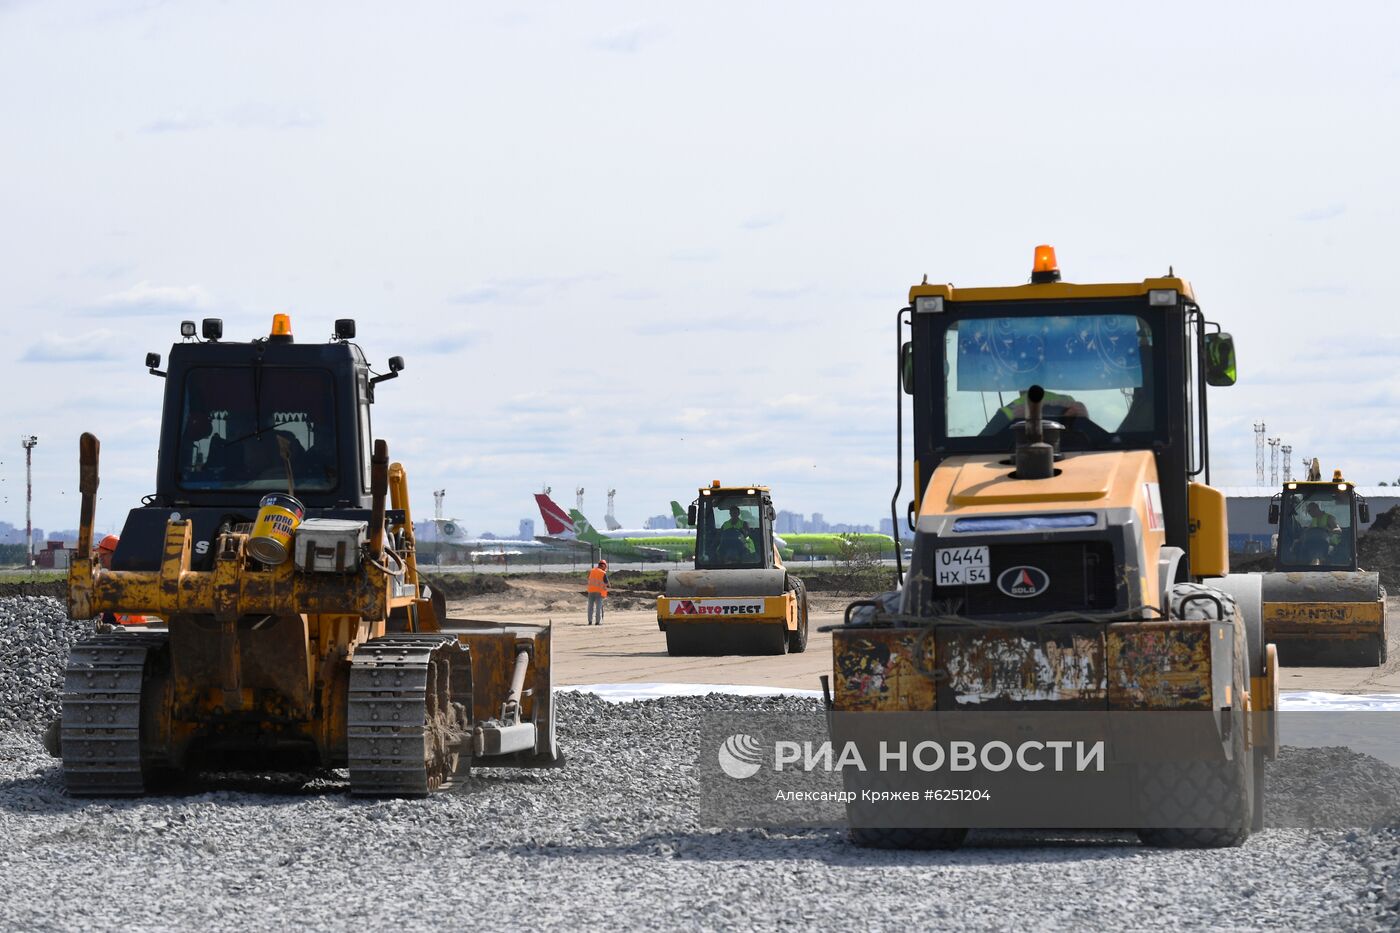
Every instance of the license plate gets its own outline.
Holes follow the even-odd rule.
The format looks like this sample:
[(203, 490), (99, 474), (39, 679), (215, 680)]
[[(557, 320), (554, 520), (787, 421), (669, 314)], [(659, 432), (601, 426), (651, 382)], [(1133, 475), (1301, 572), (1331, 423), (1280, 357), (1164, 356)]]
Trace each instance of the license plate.
[(941, 586), (990, 584), (990, 571), (989, 548), (985, 546), (936, 549), (935, 556), (936, 585)]

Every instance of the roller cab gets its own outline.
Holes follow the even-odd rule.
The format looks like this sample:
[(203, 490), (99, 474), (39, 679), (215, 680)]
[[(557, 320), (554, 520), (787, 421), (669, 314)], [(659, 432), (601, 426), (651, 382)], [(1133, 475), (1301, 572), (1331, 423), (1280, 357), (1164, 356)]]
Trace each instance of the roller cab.
[[(1224, 498), (1209, 485), (1206, 388), (1234, 382), (1234, 343), (1202, 314), (1188, 282), (1170, 275), (1134, 283), (1085, 285), (1062, 282), (1052, 249), (1040, 247), (1030, 285), (965, 289), (927, 283), (915, 286), (901, 316), (900, 382), (912, 398), (914, 495), (906, 510), (915, 543), (901, 591), (853, 604), (833, 634), (832, 739), (859, 738), (862, 713), (1092, 712), (1197, 711), (1215, 716), (1213, 776), (1201, 790), (1216, 814), (1206, 829), (1141, 828), (1144, 840), (1161, 845), (1238, 845), (1262, 815), (1262, 768), (1273, 742), (1262, 719), (1237, 729), (1229, 723), (1276, 707), (1276, 664), (1261, 634), (1259, 589), (1228, 575)], [(962, 841), (955, 829), (888, 831), (852, 810), (852, 839), (863, 845), (945, 847)]]
[(1323, 481), (1319, 461), (1312, 460), (1306, 481), (1288, 482), (1269, 504), (1269, 519), (1278, 527), (1274, 572), (1263, 574), (1262, 587), (1265, 637), (1278, 645), (1281, 662), (1287, 665), (1380, 666), (1387, 660), (1386, 595), (1378, 573), (1359, 568), (1357, 550), (1358, 527), (1370, 520), (1368, 504), (1338, 469), (1330, 481)]
[(687, 516), (697, 535), (693, 570), (669, 571), (664, 595), (657, 599), (657, 618), (670, 655), (781, 654), (806, 650), (808, 617), (806, 592), (801, 580), (787, 572), (775, 543), (772, 526), (774, 515), (770, 490), (763, 486), (723, 487), (717, 481), (701, 489)]

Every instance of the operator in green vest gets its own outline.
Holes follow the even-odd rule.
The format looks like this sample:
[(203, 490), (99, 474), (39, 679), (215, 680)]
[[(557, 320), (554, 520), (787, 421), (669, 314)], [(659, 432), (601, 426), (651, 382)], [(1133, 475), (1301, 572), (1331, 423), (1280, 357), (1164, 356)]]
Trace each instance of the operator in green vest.
[(1327, 531), (1326, 536), (1319, 535), (1308, 549), (1308, 558), (1314, 563), (1325, 562), (1331, 550), (1341, 543), (1341, 529), (1336, 517), (1324, 511), (1316, 501), (1308, 502), (1305, 511), (1305, 519), (1303, 525), (1304, 529), (1323, 529)]
[(750, 534), (751, 528), (743, 519), (739, 506), (729, 506), (729, 517), (720, 527), (720, 555), (729, 559), (747, 559), (757, 552)]
[[(1046, 389), (1042, 405), (1042, 417), (1053, 420), (1088, 418), (1087, 407), (1071, 396), (1051, 391)], [(1026, 418), (1027, 406), (1026, 391), (1022, 390), (1014, 400), (998, 409), (982, 432), (980, 436), (992, 436), (1004, 431), (1011, 425)]]

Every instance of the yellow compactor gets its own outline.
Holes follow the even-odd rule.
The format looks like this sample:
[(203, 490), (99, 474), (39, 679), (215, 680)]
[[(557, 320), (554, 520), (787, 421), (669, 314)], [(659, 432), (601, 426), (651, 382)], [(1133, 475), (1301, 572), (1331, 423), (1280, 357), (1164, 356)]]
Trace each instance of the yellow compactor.
[[(1277, 708), (1277, 655), (1262, 637), (1258, 577), (1228, 577), (1225, 497), (1208, 484), (1206, 387), (1234, 384), (1235, 360), (1232, 339), (1204, 317), (1188, 282), (1172, 275), (1121, 284), (1073, 284), (1062, 281), (1051, 248), (1039, 247), (1029, 285), (971, 288), (925, 283), (910, 289), (910, 305), (900, 313), (902, 385), (912, 398), (914, 495), (906, 518), (915, 535), (911, 565), (901, 592), (851, 606), (844, 624), (833, 629), (834, 713), (907, 713), (1199, 711), (1216, 724), (1215, 762), (1155, 768), (1136, 794), (1150, 808), (1175, 800), (1192, 809), (1190, 824), (1134, 827), (1149, 844), (1168, 846), (1237, 846), (1263, 819), (1263, 763), (1275, 748), (1266, 720), (1240, 717)], [(855, 803), (850, 811), (853, 842), (870, 846), (933, 848), (959, 845), (967, 830), (928, 825), (890, 826), (865, 822)], [(869, 718), (832, 716), (833, 741), (859, 740)], [(875, 777), (846, 770), (847, 790), (870, 790)]]
[(1358, 527), (1370, 521), (1369, 506), (1338, 469), (1329, 480), (1323, 480), (1319, 461), (1313, 459), (1306, 480), (1287, 482), (1269, 505), (1269, 521), (1278, 526), (1274, 571), (1262, 575), (1264, 637), (1277, 645), (1281, 663), (1292, 666), (1321, 665), (1378, 666), (1387, 662), (1386, 594), (1377, 572), (1362, 570), (1358, 564)]
[(545, 767), (560, 763), (552, 706), (549, 628), (448, 620), (443, 599), (419, 579), (405, 470), (370, 433), (375, 385), (398, 374), (404, 363), (394, 356), (386, 374), (373, 375), (355, 339), (354, 321), (340, 320), (329, 343), (296, 344), (287, 317), (278, 315), (270, 335), (248, 342), (224, 342), (219, 320), (204, 320), (202, 341), (188, 321), (164, 371), (156, 353), (146, 363), (166, 383), (155, 493), (128, 513), (110, 569), (90, 560), (98, 476), (98, 441), (88, 433), (80, 441), (81, 514), (78, 551), (68, 575), (71, 617), (134, 621), (135, 625), (106, 625), (74, 646), (66, 669), (61, 722), (49, 745), (61, 759), (68, 793), (86, 796), (133, 795), (149, 791), (165, 778), (212, 770), (273, 772), (347, 768), (354, 795), (423, 796), (475, 766)]
[(774, 510), (767, 486), (726, 487), (715, 481), (708, 487), (703, 487), (689, 509), (688, 520), (696, 532), (694, 569), (668, 572), (665, 594), (657, 599), (658, 626), (665, 635), (669, 655), (746, 655), (796, 653), (805, 651), (808, 638), (808, 603), (804, 583), (785, 569), (773, 535)]

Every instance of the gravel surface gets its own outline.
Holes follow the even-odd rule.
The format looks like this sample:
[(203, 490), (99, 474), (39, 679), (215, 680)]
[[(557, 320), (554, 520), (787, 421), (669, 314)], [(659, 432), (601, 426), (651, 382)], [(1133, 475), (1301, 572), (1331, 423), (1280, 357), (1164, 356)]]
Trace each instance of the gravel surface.
[[(337, 778), (311, 783), (225, 780), (190, 788), (181, 794), (128, 801), (76, 801), (64, 796), (57, 764), (43, 754), (33, 728), (45, 718), (58, 680), (31, 655), (27, 677), (3, 682), (11, 717), (0, 731), (1, 930), (267, 929), (505, 928), (646, 929), (772, 928), (797, 924), (843, 929), (917, 928), (1074, 930), (1089, 929), (1388, 929), (1400, 918), (1400, 829), (1361, 832), (1279, 829), (1258, 834), (1239, 850), (1203, 851), (1151, 850), (1115, 834), (975, 833), (960, 852), (872, 852), (847, 845), (839, 830), (715, 832), (698, 825), (693, 770), (696, 737), (706, 716), (722, 710), (815, 710), (815, 701), (710, 695), (615, 705), (583, 693), (558, 697), (566, 767), (553, 771), (479, 771), (454, 791), (419, 801), (353, 801)], [(52, 620), (58, 606), (0, 601), (0, 620), (10, 627), (26, 612), (50, 621), (23, 627), (46, 645), (66, 644), (75, 626)], [(24, 654), (8, 631), (0, 639), (5, 675)]]
[(94, 631), (91, 621), (75, 622), (68, 619), (66, 606), (56, 599), (45, 596), (12, 596), (0, 599), (0, 730), (40, 730), (58, 714), (64, 667), (71, 644)]

